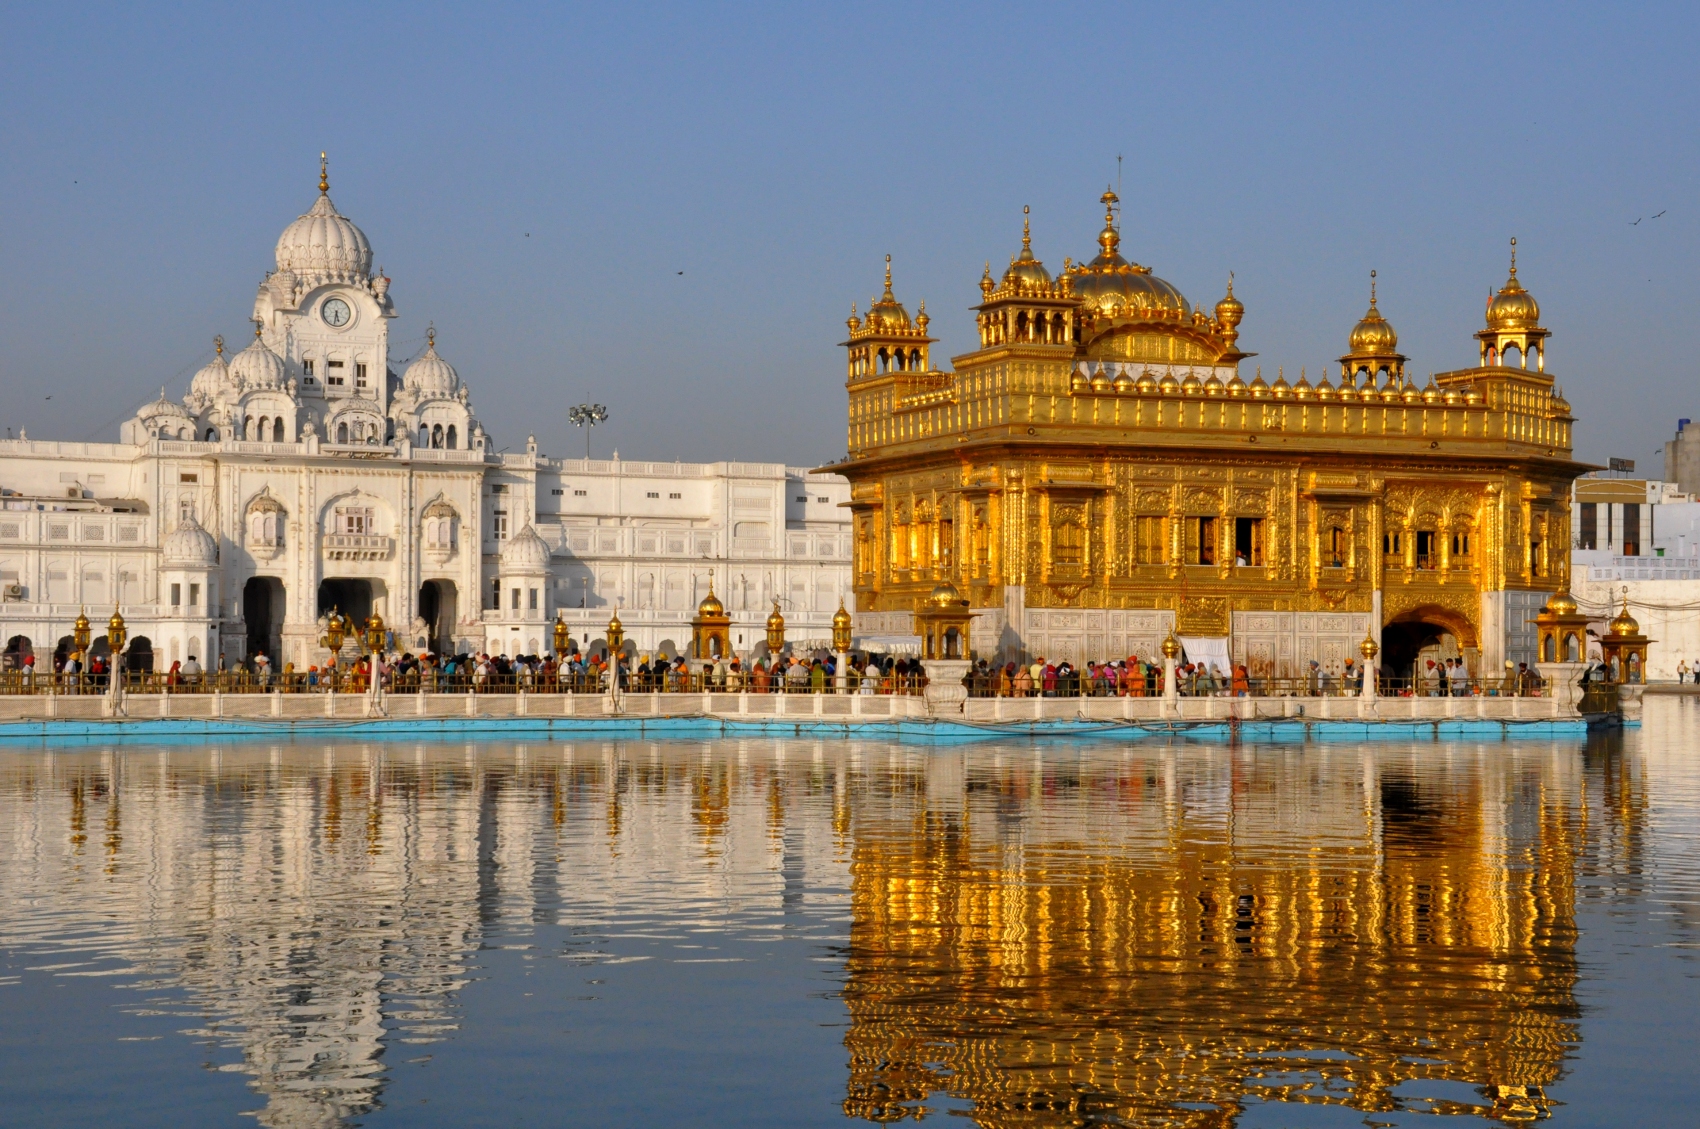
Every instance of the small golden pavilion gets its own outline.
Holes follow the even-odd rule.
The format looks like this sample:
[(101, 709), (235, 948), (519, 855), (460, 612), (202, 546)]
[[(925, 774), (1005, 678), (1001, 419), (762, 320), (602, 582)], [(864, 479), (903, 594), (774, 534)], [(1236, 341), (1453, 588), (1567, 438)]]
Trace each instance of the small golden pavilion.
[(1547, 337), (1536, 301), (1518, 280), (1514, 240), (1509, 277), (1488, 303), (1474, 366), (1436, 374), (1419, 387), (1371, 288), (1369, 308), (1350, 333), (1335, 378), (1243, 376), (1240, 326), (1247, 311), (1231, 286), (1210, 312), (1191, 305), (1178, 289), (1122, 254), (1115, 193), (1106, 191), (1097, 256), (1053, 274), (1034, 254), (1028, 224), (1006, 272), (981, 277), (977, 349), (935, 367), (924, 302), (913, 318), (894, 293), (889, 255), (883, 294), (847, 320), (848, 457), (829, 469), (851, 479), (857, 634), (870, 637), (913, 633), (915, 612), (939, 583), (953, 583), (974, 608), (970, 644), (975, 657), (1087, 660), (1153, 654), (1171, 629), (1198, 650), (1228, 651), (1258, 676), (1299, 676), (1313, 659), (1337, 671), (1367, 633), (1378, 639), (1388, 674), (1399, 675), (1425, 646), (1455, 647), (1476, 671), (1537, 658), (1534, 618), (1552, 591), (1567, 589), (1571, 480), (1588, 468), (1571, 458), (1571, 409), (1546, 368)]

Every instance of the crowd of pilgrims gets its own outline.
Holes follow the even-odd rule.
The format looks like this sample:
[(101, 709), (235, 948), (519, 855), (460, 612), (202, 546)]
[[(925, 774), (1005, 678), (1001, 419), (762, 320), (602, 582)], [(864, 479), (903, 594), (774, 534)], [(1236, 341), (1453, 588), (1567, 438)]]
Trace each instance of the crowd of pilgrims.
[[(559, 661), (554, 654), (509, 656), (483, 653), (445, 656), (405, 653), (392, 660), (379, 660), (378, 673), (383, 688), (399, 691), (480, 692), (514, 691), (599, 693), (608, 690), (613, 668), (605, 651), (586, 655), (575, 650)], [(824, 692), (836, 686), (836, 658), (828, 653), (757, 658), (749, 663), (737, 657), (703, 660), (645, 654), (624, 658), (618, 665), (619, 689), (629, 692)], [(372, 662), (368, 655), (340, 665), (334, 661), (298, 672), (292, 663), (275, 672), (263, 652), (253, 658), (251, 678), (264, 688), (275, 681), (288, 689), (356, 691), (371, 686)], [(886, 655), (851, 656), (845, 670), (847, 687), (857, 693), (918, 693), (926, 682), (920, 660)]]

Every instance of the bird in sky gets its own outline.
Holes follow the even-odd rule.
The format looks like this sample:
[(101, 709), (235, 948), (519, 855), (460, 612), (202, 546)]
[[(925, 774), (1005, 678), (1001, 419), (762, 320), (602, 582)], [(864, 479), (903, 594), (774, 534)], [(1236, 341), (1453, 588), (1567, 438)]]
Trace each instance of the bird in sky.
[(1636, 219), (1638, 220), (1632, 222), (1628, 225), (1633, 226), (1638, 225), (1644, 217)]
[(1665, 214), (1668, 209), (1666, 209), (1657, 214), (1651, 218), (1657, 219), (1661, 217)]
[(681, 276), (685, 273), (682, 270), (677, 272), (678, 275)]

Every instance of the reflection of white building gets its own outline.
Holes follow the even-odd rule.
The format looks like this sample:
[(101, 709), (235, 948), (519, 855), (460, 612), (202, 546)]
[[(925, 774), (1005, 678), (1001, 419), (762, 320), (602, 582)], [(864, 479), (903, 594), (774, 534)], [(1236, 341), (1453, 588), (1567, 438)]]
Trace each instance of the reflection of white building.
[(753, 646), (774, 599), (781, 603), (796, 639), (826, 639), (839, 599), (850, 599), (844, 480), (768, 463), (690, 464), (548, 459), (529, 441), (521, 454), (497, 454), (473, 412), (468, 387), (428, 333), (423, 352), (405, 363), (393, 357), (388, 331), (396, 309), (364, 233), (333, 206), (323, 174), (314, 206), (285, 229), (253, 305), (254, 339), (228, 357), (221, 341), (180, 402), (161, 396), (122, 425), (118, 444), (0, 441), (0, 636), (10, 654), (51, 652), (66, 639), (81, 608), (100, 622), (116, 604), (158, 666), (186, 658), (238, 660), (260, 648), (300, 667), (319, 659), (320, 618), (333, 607), (362, 618), (374, 609), (396, 630), (398, 647), (538, 653), (551, 648), (549, 624), (558, 609), (571, 609), (577, 642), (596, 638), (616, 606), (638, 648), (688, 641), (688, 621), (712, 576), (748, 646)]
[(1700, 502), (1671, 482), (1604, 475), (1583, 477), (1574, 482), (1572, 526), (1576, 533), (1572, 556), (1572, 591), (1582, 611), (1590, 615), (1590, 657), (1599, 657), (1597, 637), (1604, 634), (1625, 597), (1644, 634), (1655, 641), (1649, 649), (1646, 677), (1656, 680), (1675, 680), (1680, 663), (1700, 668)]

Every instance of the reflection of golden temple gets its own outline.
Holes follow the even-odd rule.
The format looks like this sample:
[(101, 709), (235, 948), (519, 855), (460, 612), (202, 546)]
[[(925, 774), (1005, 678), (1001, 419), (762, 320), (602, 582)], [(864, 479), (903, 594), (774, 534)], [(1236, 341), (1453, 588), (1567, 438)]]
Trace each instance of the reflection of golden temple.
[[(1067, 1127), (1092, 1116), (1116, 1124), (1226, 1125), (1260, 1096), (1391, 1110), (1395, 1085), (1435, 1074), (1411, 1056), (1447, 1063), (1443, 1076), (1482, 1087), (1481, 1105), (1467, 1111), (1513, 1121), (1545, 1112), (1545, 1092), (1575, 1039), (1573, 859), (1583, 822), (1576, 810), (1542, 806), (1527, 841), (1509, 842), (1508, 782), (1489, 776), (1470, 795), (1428, 795), (1414, 776), (1387, 767), (1368, 793), (1345, 772), (1327, 773), (1327, 795), (1287, 796), (1278, 780), (1237, 772), (1227, 811), (1177, 812), (1172, 769), (1155, 757), (1082, 787), (1118, 789), (1117, 819), (1135, 829), (1108, 859), (1066, 830), (1058, 812), (1027, 812), (1030, 830), (1011, 842), (1002, 811), (1050, 792), (1056, 783), (1012, 773), (969, 776), (965, 793), (983, 806), (859, 826), (853, 869), (853, 920), (845, 996), (851, 1015), (848, 1115), (882, 1121), (908, 1116), (936, 1092), (972, 1102), (976, 1125)], [(1318, 1063), (1300, 1053), (1316, 1048), (1343, 1050), (1350, 1060)], [(1308, 1081), (1284, 1087), (1265, 1076), (1308, 1071)], [(1292, 824), (1299, 808), (1318, 812), (1301, 831)], [(1292, 853), (1299, 838), (1319, 849)]]
[(1449, 636), (1477, 671), (1537, 658), (1530, 620), (1548, 591), (1568, 583), (1569, 483), (1583, 467), (1571, 459), (1571, 408), (1544, 369), (1546, 337), (1535, 301), (1512, 273), (1488, 307), (1476, 366), (1437, 374), (1419, 388), (1371, 286), (1369, 309), (1351, 331), (1337, 381), (1242, 379), (1238, 330), (1246, 308), (1232, 290), (1207, 313), (1146, 267), (1123, 258), (1117, 196), (1107, 191), (1098, 257), (1053, 276), (1033, 254), (1030, 231), (1000, 281), (985, 272), (977, 314), (978, 348), (935, 368), (924, 315), (912, 320), (892, 291), (889, 256), (883, 296), (847, 322), (848, 458), (831, 468), (852, 480), (857, 632), (870, 635), (911, 633), (911, 615), (940, 581), (957, 585), (977, 611), (970, 643), (981, 657), (1043, 654), (1077, 661), (1153, 653), (1166, 634), (1228, 637), (1253, 676), (1299, 676), (1313, 658), (1337, 672), (1369, 629), (1391, 674), (1407, 673), (1419, 650)]

